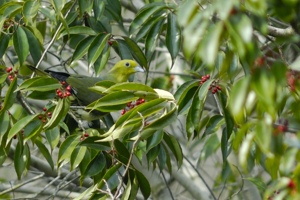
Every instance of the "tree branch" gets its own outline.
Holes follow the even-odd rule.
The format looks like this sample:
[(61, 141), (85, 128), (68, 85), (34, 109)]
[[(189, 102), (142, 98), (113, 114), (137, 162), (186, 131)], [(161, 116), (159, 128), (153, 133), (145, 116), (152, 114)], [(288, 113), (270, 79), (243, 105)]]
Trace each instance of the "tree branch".
[(284, 29), (283, 28), (279, 28), (272, 26), (268, 25), (268, 31), (269, 35), (276, 37), (283, 37), (290, 36), (294, 34), (295, 34), (295, 32), (293, 28), (292, 27), (288, 27)]

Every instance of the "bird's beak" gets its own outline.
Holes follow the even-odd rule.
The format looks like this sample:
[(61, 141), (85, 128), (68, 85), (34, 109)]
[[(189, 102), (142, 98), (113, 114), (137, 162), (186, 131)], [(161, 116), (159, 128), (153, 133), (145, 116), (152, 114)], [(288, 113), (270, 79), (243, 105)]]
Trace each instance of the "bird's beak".
[(135, 72), (145, 72), (145, 71), (141, 66), (137, 66), (134, 68)]

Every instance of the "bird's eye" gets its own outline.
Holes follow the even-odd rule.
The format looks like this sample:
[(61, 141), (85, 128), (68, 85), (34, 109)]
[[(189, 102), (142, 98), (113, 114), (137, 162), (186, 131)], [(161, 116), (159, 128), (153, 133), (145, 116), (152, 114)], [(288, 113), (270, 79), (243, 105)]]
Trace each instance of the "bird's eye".
[(127, 61), (125, 64), (126, 67), (129, 67), (130, 65), (129, 61), (128, 63)]

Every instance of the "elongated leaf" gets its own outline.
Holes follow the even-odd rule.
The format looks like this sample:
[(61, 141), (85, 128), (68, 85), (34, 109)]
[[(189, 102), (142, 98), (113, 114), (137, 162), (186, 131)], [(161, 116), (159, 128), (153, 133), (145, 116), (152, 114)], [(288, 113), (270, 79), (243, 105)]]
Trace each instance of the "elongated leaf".
[(95, 38), (95, 37), (90, 36), (84, 39), (77, 45), (72, 57), (72, 61), (75, 61), (81, 58), (87, 53), (89, 48), (91, 44)]
[(88, 57), (89, 67), (91, 67), (95, 62), (101, 54), (108, 40), (111, 35), (109, 34), (99, 34), (93, 41), (90, 46), (88, 52)]
[(54, 163), (50, 153), (49, 152), (47, 148), (40, 140), (36, 140), (35, 143), (39, 149), (39, 150), (43, 155), (44, 157), (47, 161), (51, 167), (52, 171), (54, 168)]
[(167, 47), (172, 59), (172, 67), (179, 52), (181, 39), (180, 41), (181, 35), (180, 30), (177, 24), (177, 21), (176, 16), (174, 13), (170, 12), (168, 15), (166, 39), (166, 47)]
[(23, 13), (25, 20), (25, 22), (31, 24), (35, 16), (37, 15), (39, 7), (40, 7), (40, 2), (36, 0), (29, 0), (25, 1), (25, 2), (23, 6)]
[(142, 26), (146, 21), (150, 19), (152, 15), (161, 10), (167, 8), (166, 4), (163, 2), (159, 2), (155, 3), (151, 3), (143, 7), (138, 13), (135, 18), (132, 22), (129, 30), (130, 34), (134, 33), (134, 32)]
[(150, 60), (155, 49), (157, 44), (156, 44), (158, 40), (160, 32), (161, 32), (164, 21), (164, 19), (161, 19), (163, 20), (159, 20), (156, 24), (155, 23), (147, 35), (145, 45), (145, 54), (147, 59)]
[(117, 172), (122, 165), (120, 164), (122, 163), (117, 163), (119, 164), (116, 164), (112, 167), (108, 169), (103, 177), (103, 178), (98, 184), (98, 188), (101, 189), (102, 189), (102, 188), (105, 184), (104, 180), (107, 181)]
[(85, 176), (94, 176), (101, 172), (101, 171), (105, 169), (106, 164), (106, 160), (104, 155), (102, 154), (104, 153), (99, 153), (88, 165), (85, 172), (84, 173)]
[(0, 37), (0, 58), (2, 58), (5, 53), (9, 43), (10, 37), (10, 36), (5, 34), (1, 34)]
[(68, 29), (68, 31), (65, 30), (61, 32), (59, 38), (61, 38), (66, 35), (70, 35), (73, 34), (77, 35), (80, 34), (84, 35), (95, 36), (97, 34), (94, 30), (89, 27), (83, 26), (73, 26)]
[(110, 49), (111, 49), (109, 45), (107, 44), (106, 44), (104, 49), (103, 50), (103, 51), (99, 57), (94, 64), (94, 67), (96, 75), (99, 75), (101, 71), (105, 68), (105, 66), (107, 63), (109, 59), (110, 55)]
[(15, 50), (18, 56), (18, 58), (21, 66), (23, 64), (26, 59), (27, 56), (29, 52), (29, 45), (26, 34), (22, 27), (18, 27), (17, 26), (16, 31), (13, 36), (13, 41)]
[(116, 52), (121, 58), (122, 59), (133, 59), (133, 57), (129, 48), (129, 47), (125, 41), (121, 39), (116, 39), (115, 45), (113, 45), (114, 49)]
[(177, 161), (178, 167), (180, 167), (181, 166), (183, 161), (183, 157), (182, 150), (180, 144), (179, 144), (177, 139), (173, 136), (169, 134), (164, 134), (164, 140), (174, 155)]
[(98, 21), (103, 14), (105, 6), (105, 5), (104, 1), (100, 0), (94, 0), (93, 5), (93, 7), (94, 15), (97, 21)]
[(139, 99), (135, 95), (130, 92), (124, 91), (119, 91), (117, 92), (111, 93), (106, 95), (100, 99), (93, 103), (87, 106), (87, 108), (92, 109), (98, 109), (105, 106), (112, 106), (125, 104), (127, 103)]
[(162, 141), (164, 134), (165, 133), (161, 130), (156, 131), (152, 136), (150, 136), (147, 140), (147, 148), (146, 150), (147, 152), (156, 146)]
[(42, 50), (39, 42), (35, 35), (28, 29), (25, 27), (23, 27), (24, 30), (26, 34), (28, 40), (29, 46), (29, 48), (30, 54), (33, 59), (35, 64), (37, 64), (39, 60), (40, 59), (42, 54), (41, 52)]
[(21, 177), (26, 168), (27, 165), (30, 159), (30, 151), (28, 145), (22, 146), (20, 142), (19, 142), (16, 147), (14, 158), (14, 162), (15, 168), (18, 178), (19, 179), (21, 179)]
[(46, 129), (50, 129), (58, 125), (63, 118), (65, 117), (69, 110), (70, 105), (70, 101), (69, 98), (65, 98), (63, 99), (59, 99), (59, 100), (54, 110), (50, 119), (44, 127)]
[(52, 150), (57, 146), (59, 142), (60, 136), (59, 128), (58, 127), (54, 127), (54, 128), (46, 130), (45, 132), (46, 138), (48, 142), (49, 143)]
[(140, 172), (136, 170), (135, 172), (139, 185), (141, 191), (144, 197), (144, 199), (148, 199), (151, 193), (151, 188), (149, 182), (145, 176)]
[(121, 23), (123, 19), (121, 15), (121, 4), (119, 0), (110, 0), (105, 6), (105, 14), (106, 16), (110, 16), (110, 18), (114, 19), (117, 23), (121, 24), (123, 23)]
[(140, 48), (139, 47), (133, 40), (128, 37), (124, 36), (123, 37), (125, 41), (128, 46), (128, 48), (131, 52), (131, 53), (134, 58), (141, 66), (142, 67), (144, 68), (148, 71), (147, 59)]
[(58, 157), (58, 161), (57, 162), (59, 167), (61, 165), (64, 160), (69, 161), (71, 157), (72, 153), (80, 141), (80, 135), (71, 135), (62, 143), (59, 149)]
[(167, 17), (163, 15), (158, 15), (153, 17), (152, 16), (151, 20), (148, 20), (140, 29), (135, 36), (135, 41), (139, 41), (147, 35), (150, 30), (153, 26), (155, 24), (159, 21), (164, 19)]
[(10, 130), (8, 134), (7, 142), (6, 145), (8, 144), (11, 139), (23, 129), (25, 129), (26, 126), (35, 119), (37, 119), (37, 118), (39, 114), (34, 114), (36, 115), (29, 115), (25, 117), (24, 117), (15, 123), (14, 125)]
[(85, 13), (90, 13), (93, 6), (93, 0), (78, 0), (79, 8), (81, 17), (82, 15), (83, 17)]
[(119, 83), (112, 86), (105, 91), (105, 93), (109, 93), (113, 91), (120, 91), (118, 90), (127, 91), (125, 90), (134, 91), (140, 91), (151, 92), (155, 93), (155, 90), (151, 88), (152, 87), (139, 83), (129, 82), (125, 82), (123, 83)]
[(130, 156), (130, 154), (128, 150), (122, 142), (119, 141), (121, 140), (116, 139), (112, 142), (114, 142), (114, 146), (117, 152), (117, 159), (123, 163), (125, 165), (130, 164), (128, 163)]
[(24, 140), (23, 139), (24, 144), (31, 138), (38, 134), (42, 131), (42, 124), (41, 120), (37, 119), (34, 120), (33, 119), (30, 123), (29, 122), (23, 130)]
[(28, 79), (21, 84), (18, 89), (18, 90), (27, 91), (38, 91), (42, 92), (49, 91), (53, 91), (58, 88), (62, 86), (61, 85), (56, 79), (45, 77), (39, 77), (32, 79)]
[(87, 147), (83, 146), (77, 146), (73, 152), (72, 153), (70, 162), (71, 166), (70, 165), (70, 170), (74, 170), (82, 161), (84, 157), (87, 150)]
[(0, 120), (1, 124), (0, 129), (0, 144), (2, 143), (2, 139), (4, 135), (8, 130), (10, 123), (9, 119), (9, 115), (8, 112), (2, 112), (0, 115)]

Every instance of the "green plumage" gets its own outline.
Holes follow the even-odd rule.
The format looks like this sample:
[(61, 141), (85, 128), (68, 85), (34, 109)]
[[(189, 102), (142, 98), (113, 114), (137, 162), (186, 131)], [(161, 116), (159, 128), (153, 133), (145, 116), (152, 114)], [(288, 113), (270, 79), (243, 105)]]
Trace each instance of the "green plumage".
[[(66, 84), (71, 86), (71, 93), (76, 99), (75, 105), (86, 106), (93, 102), (102, 97), (103, 96), (88, 89), (93, 86), (98, 82), (105, 80), (112, 81), (118, 83), (127, 81), (130, 75), (136, 72), (142, 72), (144, 71), (135, 61), (131, 60), (121, 60), (115, 64), (113, 68), (106, 74), (101, 75), (98, 77), (92, 77), (75, 74), (71, 75), (67, 73), (62, 72), (58, 72), (50, 70), (45, 70), (45, 72), (54, 78), (61, 82), (66, 82)], [(35, 71), (40, 74), (45, 73), (40, 71), (35, 68), (31, 67)], [(104, 114), (99, 112), (99, 116)], [(94, 115), (98, 114), (94, 112)], [(85, 118), (87, 117), (82, 117)], [(91, 117), (94, 118), (96, 117)]]

